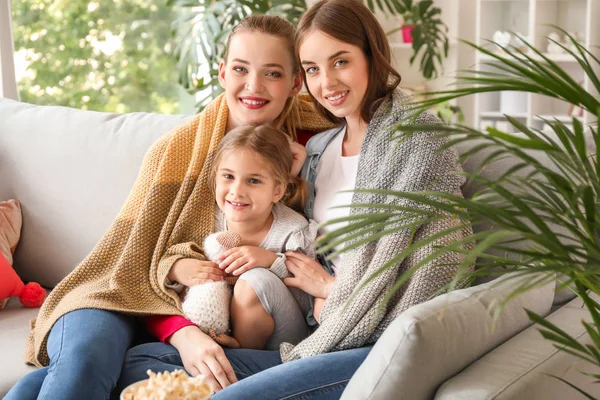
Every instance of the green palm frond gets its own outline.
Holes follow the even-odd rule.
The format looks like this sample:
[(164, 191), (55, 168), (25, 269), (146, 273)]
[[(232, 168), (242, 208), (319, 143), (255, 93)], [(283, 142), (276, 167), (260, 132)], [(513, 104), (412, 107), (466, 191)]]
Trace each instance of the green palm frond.
[(272, 6), (266, 13), (270, 15), (278, 15), (286, 19), (296, 26), (301, 16), (306, 10), (307, 6), (305, 0), (271, 0)]
[[(600, 79), (596, 73), (600, 68), (600, 61), (591, 49), (584, 48), (571, 37), (575, 51), (563, 46), (585, 73), (589, 91), (584, 88), (556, 63), (528, 43), (526, 53), (511, 47), (502, 48), (502, 53), (493, 52), (469, 42), (464, 42), (492, 58), (493, 71), (460, 71), (455, 89), (428, 93), (424, 99), (408, 105), (411, 116), (398, 125), (393, 138), (399, 142), (409, 136), (436, 130), (447, 142), (439, 151), (452, 147), (462, 150), (460, 161), (464, 164), (476, 159), (478, 166), (470, 172), (463, 173), (468, 182), (464, 190), (471, 195), (466, 197), (434, 192), (403, 192), (367, 190), (387, 197), (386, 205), (354, 205), (353, 220), (360, 221), (360, 230), (351, 223), (344, 228), (329, 232), (319, 244), (320, 249), (342, 253), (381, 239), (386, 234), (398, 234), (399, 230), (417, 228), (418, 224), (448, 216), (472, 225), (475, 231), (470, 237), (433, 249), (437, 257), (447, 252), (463, 252), (466, 261), (459, 266), (455, 282), (514, 271), (520, 276), (540, 277), (514, 288), (506, 302), (524, 292), (552, 280), (557, 280), (560, 288), (568, 288), (581, 298), (589, 311), (592, 320), (581, 321), (592, 344), (583, 344), (547, 320), (530, 312), (530, 319), (539, 324), (542, 335), (560, 349), (600, 368), (600, 306), (593, 296), (600, 296), (600, 159), (596, 156), (600, 140), (598, 120), (600, 114)], [(567, 123), (557, 119), (542, 119), (548, 129), (542, 130), (529, 126), (510, 116), (505, 116), (512, 133), (491, 127), (483, 130), (458, 124), (448, 125), (417, 125), (415, 121), (420, 112), (445, 102), (468, 95), (500, 91), (516, 91), (532, 93), (567, 102), (585, 109), (587, 124), (574, 117)], [(377, 273), (396, 265), (418, 249), (433, 242), (437, 238), (426, 238), (409, 244), (400, 250)], [(394, 289), (398, 290), (419, 268), (415, 268), (399, 276)], [(477, 270), (471, 271), (463, 266), (473, 259), (477, 259)], [(587, 373), (593, 378), (600, 374)]]
[(586, 392), (569, 382), (562, 378), (552, 374), (545, 374), (559, 380), (572, 388), (587, 398), (592, 400), (596, 400), (593, 396)]

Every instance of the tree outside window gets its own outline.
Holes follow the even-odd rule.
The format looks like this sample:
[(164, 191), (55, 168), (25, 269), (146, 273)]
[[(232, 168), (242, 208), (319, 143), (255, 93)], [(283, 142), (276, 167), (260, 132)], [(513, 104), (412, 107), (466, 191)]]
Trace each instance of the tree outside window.
[(178, 87), (176, 61), (171, 54), (170, 24), (174, 19), (174, 11), (162, 0), (150, 1), (144, 0), (13, 0), (13, 19), (15, 46), (15, 59), (19, 91), (22, 101), (43, 105), (59, 105), (91, 110), (117, 112), (150, 111), (165, 113), (179, 113), (179, 95), (182, 90)]

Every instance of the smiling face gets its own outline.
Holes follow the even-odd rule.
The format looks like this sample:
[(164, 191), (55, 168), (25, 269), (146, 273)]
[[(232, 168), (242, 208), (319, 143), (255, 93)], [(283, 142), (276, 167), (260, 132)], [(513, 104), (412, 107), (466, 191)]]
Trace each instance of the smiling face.
[(224, 213), (228, 222), (237, 223), (250, 223), (260, 225), (265, 223), (270, 216), (273, 205), (283, 197), (285, 189), (284, 185), (276, 180), (268, 164), (261, 156), (250, 150), (231, 149), (223, 154), (216, 171), (215, 193), (218, 206)]
[(369, 82), (368, 61), (360, 48), (333, 38), (319, 30), (314, 30), (306, 35), (299, 48), (300, 61), (305, 73), (307, 87), (310, 92), (320, 104), (337, 117), (341, 118), (361, 120), (362, 101), (365, 96)]
[(257, 125), (265, 123), (272, 123), (282, 112), (288, 98), (298, 94), (302, 84), (302, 79), (299, 73), (294, 73), (292, 55), (288, 52), (289, 47), (284, 39), (254, 30), (243, 29), (236, 32), (231, 38), (229, 43), (227, 60), (219, 65), (219, 81), (226, 93), (226, 99), (229, 109), (228, 130), (244, 125)]

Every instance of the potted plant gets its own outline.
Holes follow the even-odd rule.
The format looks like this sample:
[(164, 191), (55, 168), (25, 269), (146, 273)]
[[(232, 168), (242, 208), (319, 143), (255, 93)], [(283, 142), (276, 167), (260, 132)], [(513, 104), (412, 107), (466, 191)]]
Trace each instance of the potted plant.
[(403, 3), (403, 10), (401, 13), (403, 23), (400, 28), (402, 34), (402, 38), (404, 43), (413, 43), (412, 31), (417, 23), (418, 19), (419, 9), (414, 9), (415, 5), (412, 4), (412, 0), (408, 0)]
[(433, 6), (433, 0), (427, 0), (417, 1), (409, 0), (400, 0), (397, 5), (397, 12), (402, 16), (403, 24), (398, 28), (388, 33), (390, 34), (401, 30), (404, 43), (412, 43), (413, 53), (410, 59), (411, 65), (415, 60), (421, 50), (423, 50), (420, 63), (420, 68), (424, 77), (428, 79), (438, 77), (443, 58), (447, 57), (449, 48), (449, 41), (447, 36), (448, 28), (441, 19), (441, 8)]
[[(410, 106), (415, 113), (460, 97), (482, 92), (523, 91), (546, 96), (580, 106), (588, 115), (588, 127), (575, 117), (566, 124), (562, 119), (544, 120), (550, 131), (536, 129), (508, 116), (506, 118), (515, 133), (502, 131), (493, 127), (483, 130), (458, 124), (425, 126), (403, 123), (397, 127), (397, 138), (425, 131), (437, 131), (449, 139), (448, 144), (471, 149), (461, 154), (463, 159), (477, 155), (482, 161), (478, 171), (494, 169), (496, 161), (512, 159), (512, 163), (501, 171), (497, 179), (486, 179), (476, 172), (466, 174), (470, 186), (476, 188), (471, 198), (435, 192), (386, 192), (390, 196), (409, 201), (400, 204), (415, 202), (428, 205), (433, 212), (423, 220), (452, 216), (473, 226), (475, 233), (464, 242), (438, 247), (435, 254), (460, 251), (467, 254), (455, 281), (514, 270), (522, 276), (543, 273), (544, 279), (531, 280), (531, 285), (515, 287), (510, 298), (552, 280), (557, 282), (557, 287), (571, 291), (582, 300), (590, 314), (590, 319), (581, 321), (589, 337), (589, 342), (583, 343), (540, 316), (528, 311), (529, 318), (538, 325), (542, 336), (553, 343), (555, 347), (590, 363), (597, 372), (582, 372), (597, 381), (600, 376), (600, 304), (597, 300), (600, 293), (600, 160), (597, 156), (597, 148), (600, 144), (600, 99), (591, 92), (600, 93), (599, 58), (563, 31), (573, 45), (561, 45), (582, 67), (592, 88), (588, 91), (558, 65), (529, 43), (527, 53), (515, 48), (502, 46), (503, 54), (495, 53), (477, 45), (465, 42), (493, 59), (498, 72), (482, 71), (465, 71), (458, 79), (457, 89), (431, 93), (429, 97)], [(382, 210), (382, 215), (355, 214), (348, 219), (348, 227), (328, 233), (319, 243), (323, 251), (340, 243), (346, 243), (344, 251), (375, 239), (360, 234), (381, 227), (383, 215), (388, 215), (391, 225), (400, 218), (420, 218), (418, 214), (411, 214), (410, 207), (371, 204), (363, 207)], [(458, 224), (433, 238), (426, 238), (397, 251), (407, 255), (462, 226)], [(590, 399), (591, 395), (559, 377), (555, 377)], [(476, 272), (468, 272), (467, 266), (477, 258)], [(468, 243), (472, 249), (467, 252), (462, 246)], [(398, 279), (408, 279), (410, 271)], [(483, 224), (486, 228), (476, 233)]]

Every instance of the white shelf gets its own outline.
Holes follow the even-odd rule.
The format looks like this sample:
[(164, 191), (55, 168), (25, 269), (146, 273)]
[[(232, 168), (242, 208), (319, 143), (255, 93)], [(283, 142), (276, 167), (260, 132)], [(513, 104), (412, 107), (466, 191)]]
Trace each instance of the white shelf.
[[(565, 124), (571, 124), (573, 116), (563, 115), (535, 115), (534, 118), (539, 121), (548, 120), (548, 121), (552, 121), (557, 120)], [(574, 116), (577, 120), (582, 120), (583, 117)]]
[[(464, 28), (460, 37), (478, 44), (499, 55), (504, 54), (493, 43), (489, 43), (497, 32), (515, 32), (521, 35), (538, 50), (545, 53), (539, 55), (525, 49), (523, 54), (543, 63), (546, 59), (557, 64), (576, 82), (581, 82), (582, 88), (596, 96), (600, 95), (575, 57), (568, 53), (547, 53), (549, 34), (558, 33), (561, 43), (564, 38), (558, 27), (579, 37), (579, 42), (596, 56), (600, 57), (600, 26), (597, 22), (595, 16), (600, 15), (600, 0), (459, 0), (461, 5), (459, 25)], [(567, 115), (571, 105), (564, 101), (539, 94), (526, 93), (527, 98), (519, 98), (519, 104), (505, 104), (518, 112), (510, 115), (535, 126), (543, 125), (542, 118), (551, 120), (555, 117), (565, 124), (571, 124), (572, 119)], [(466, 99), (460, 103), (465, 116), (465, 123), (477, 127), (493, 123), (502, 123), (506, 117), (498, 110), (511, 108), (502, 106), (508, 99), (500, 93), (477, 93), (472, 99)], [(492, 56), (466, 48), (458, 47), (458, 55), (462, 69), (477, 69), (481, 71), (492, 71), (502, 74), (504, 70), (493, 67), (500, 62)], [(590, 123), (591, 114), (587, 113), (582, 117), (576, 117), (584, 123)], [(510, 44), (516, 44), (517, 40), (513, 37)], [(469, 24), (472, 28), (466, 29)]]
[(412, 47), (412, 43), (395, 42), (393, 42), (389, 44), (392, 49), (411, 49)]
[[(543, 53), (543, 55), (553, 62), (560, 63), (577, 63), (577, 60), (571, 55), (567, 53), (552, 54), (550, 53)], [(479, 53), (477, 58), (481, 61), (499, 61), (492, 56), (483, 53)], [(534, 54), (534, 59), (543, 61), (543, 58), (536, 54)], [(504, 56), (507, 54), (503, 52), (496, 54)]]
[[(412, 49), (412, 43), (395, 42), (391, 42), (390, 44), (390, 48), (393, 49)], [(458, 44), (457, 40), (450, 39), (449, 41), (449, 45), (450, 47), (454, 46)]]
[(570, 54), (566, 53), (562, 54), (558, 54), (544, 53), (545, 58), (546, 57), (552, 61), (559, 63), (577, 63), (577, 60)]
[[(486, 61), (498, 62), (498, 60), (494, 57), (490, 55), (483, 53), (479, 53), (478, 56), (477, 56), (480, 61)], [(506, 53), (502, 52), (503, 53), (496, 53), (500, 56), (506, 57)]]
[(480, 113), (480, 119), (484, 120), (505, 121), (507, 115), (516, 119), (521, 119), (525, 120), (528, 118), (528, 114), (526, 112), (520, 113), (505, 113), (498, 111), (486, 111)]

